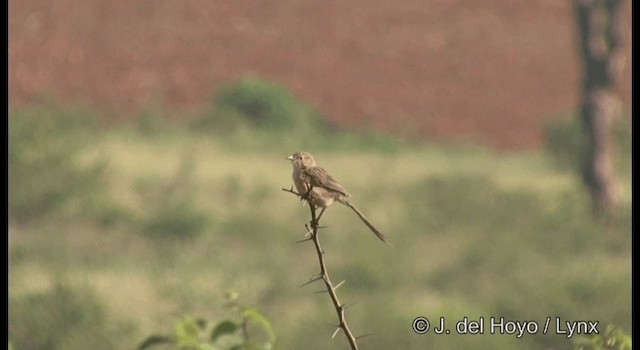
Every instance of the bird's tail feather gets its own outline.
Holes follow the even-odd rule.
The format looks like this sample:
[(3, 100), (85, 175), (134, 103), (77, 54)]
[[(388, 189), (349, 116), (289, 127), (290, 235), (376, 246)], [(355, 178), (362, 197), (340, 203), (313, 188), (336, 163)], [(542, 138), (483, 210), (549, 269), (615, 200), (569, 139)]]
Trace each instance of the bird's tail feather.
[(344, 203), (354, 211), (365, 224), (379, 239), (388, 244), (391, 245), (391, 244), (385, 236), (373, 226), (359, 210), (353, 205), (349, 202), (348, 201), (344, 201)]

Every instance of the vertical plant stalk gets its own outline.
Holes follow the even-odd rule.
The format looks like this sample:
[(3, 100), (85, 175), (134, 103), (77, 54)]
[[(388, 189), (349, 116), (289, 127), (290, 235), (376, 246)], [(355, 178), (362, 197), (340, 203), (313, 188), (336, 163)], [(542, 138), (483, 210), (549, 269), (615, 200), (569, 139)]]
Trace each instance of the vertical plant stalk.
[[(340, 302), (336, 292), (337, 288), (341, 286), (344, 281), (334, 285), (329, 276), (324, 257), (324, 251), (321, 247), (319, 239), (319, 217), (316, 212), (316, 208), (306, 198), (307, 194), (300, 194), (290, 189), (283, 188), (282, 190), (296, 195), (307, 202), (309, 206), (311, 215), (311, 220), (310, 224), (305, 225), (309, 231), (308, 232), (309, 238), (301, 241), (311, 240), (314, 244), (320, 268), (320, 273), (304, 285), (312, 283), (319, 280), (323, 280), (326, 290), (329, 295), (336, 313), (338, 317), (339, 323), (331, 338), (333, 338), (341, 329), (344, 334), (352, 350), (358, 350), (356, 338), (351, 331), (348, 325), (345, 314), (345, 305)], [(310, 190), (306, 193), (310, 193), (311, 189)]]

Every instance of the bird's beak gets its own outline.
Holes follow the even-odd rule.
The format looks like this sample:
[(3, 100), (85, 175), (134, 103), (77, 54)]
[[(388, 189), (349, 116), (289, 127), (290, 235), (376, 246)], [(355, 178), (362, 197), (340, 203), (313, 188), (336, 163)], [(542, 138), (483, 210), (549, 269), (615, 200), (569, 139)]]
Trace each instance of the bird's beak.
[(293, 156), (289, 156), (285, 158), (289, 160), (292, 161), (293, 161)]

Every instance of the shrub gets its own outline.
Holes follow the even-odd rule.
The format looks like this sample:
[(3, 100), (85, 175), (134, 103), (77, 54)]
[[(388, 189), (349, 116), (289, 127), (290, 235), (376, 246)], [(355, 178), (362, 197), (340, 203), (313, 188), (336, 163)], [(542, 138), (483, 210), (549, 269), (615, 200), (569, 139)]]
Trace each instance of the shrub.
[(192, 237), (201, 233), (207, 227), (207, 216), (192, 205), (191, 203), (184, 202), (178, 203), (161, 208), (153, 212), (144, 222), (144, 231), (150, 234), (158, 236)]
[[(560, 169), (580, 171), (581, 163), (584, 156), (584, 150), (586, 146), (586, 142), (582, 123), (578, 115), (573, 114), (568, 118), (563, 118), (556, 121), (550, 122), (544, 127), (544, 136), (545, 150), (552, 158), (554, 162)], [(630, 127), (628, 118), (620, 117), (614, 120), (612, 127), (614, 147), (616, 154), (616, 164), (619, 171), (627, 171), (630, 169), (631, 151), (631, 138)]]
[(215, 137), (226, 147), (235, 151), (242, 149), (267, 149), (273, 152), (289, 152), (293, 149), (338, 150), (370, 149), (374, 148), (383, 151), (395, 151), (397, 144), (396, 139), (368, 129), (355, 132), (331, 125), (310, 105), (297, 97), (285, 87), (277, 83), (263, 79), (254, 75), (249, 75), (223, 86), (216, 95), (209, 110), (192, 124), (193, 128), (215, 133)]
[(244, 306), (238, 303), (236, 294), (231, 292), (227, 295), (230, 307), (234, 309), (238, 316), (234, 319), (226, 319), (213, 324), (204, 319), (186, 316), (176, 323), (173, 334), (155, 334), (148, 337), (138, 346), (138, 350), (144, 350), (164, 345), (173, 345), (173, 348), (185, 350), (192, 349), (228, 349), (232, 350), (246, 349), (263, 350), (272, 349), (275, 341), (275, 335), (272, 329), (271, 323), (257, 308)]
[(179, 166), (176, 173), (164, 183), (156, 183), (143, 181), (138, 184), (138, 190), (145, 205), (142, 221), (142, 230), (149, 234), (162, 237), (192, 237), (201, 233), (207, 226), (209, 222), (207, 214), (199, 210), (194, 202), (195, 190), (191, 185), (192, 181), (193, 159), (187, 156)]
[(573, 339), (573, 350), (603, 350), (612, 349), (619, 350), (631, 350), (632, 348), (630, 335), (613, 325), (607, 325), (606, 329), (603, 334), (593, 334), (588, 336), (584, 335), (580, 335)]
[(270, 129), (295, 128), (310, 128), (314, 129), (322, 126), (321, 120), (311, 107), (300, 101), (285, 87), (273, 82), (268, 81), (254, 75), (248, 75), (221, 88), (213, 103), (212, 110), (199, 121), (198, 125), (210, 126), (225, 129), (232, 129), (244, 124)]
[(83, 150), (95, 136), (98, 124), (94, 115), (83, 109), (64, 109), (53, 106), (45, 107), (40, 106), (12, 111), (9, 121), (9, 214), (11, 218), (21, 222), (32, 220), (54, 212), (65, 204), (84, 198), (95, 198), (103, 184), (106, 161), (99, 159), (83, 161)]
[(52, 289), (46, 292), (33, 294), (9, 299), (9, 337), (14, 347), (21, 350), (52, 349), (115, 349), (114, 344), (107, 328), (107, 320), (105, 310), (101, 301), (91, 290), (84, 288), (74, 288), (58, 282)]

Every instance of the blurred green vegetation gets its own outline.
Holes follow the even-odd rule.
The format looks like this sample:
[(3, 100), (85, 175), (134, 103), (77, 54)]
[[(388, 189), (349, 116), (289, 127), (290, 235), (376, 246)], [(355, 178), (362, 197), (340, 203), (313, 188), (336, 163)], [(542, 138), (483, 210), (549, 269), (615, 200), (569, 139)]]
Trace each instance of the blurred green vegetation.
[(125, 344), (117, 341), (128, 333), (123, 329), (107, 329), (114, 326), (107, 324), (108, 319), (104, 304), (91, 288), (84, 286), (78, 286), (56, 281), (50, 289), (44, 292), (22, 295), (10, 298), (9, 332), (16, 349), (89, 349), (117, 349)]
[(399, 141), (391, 136), (372, 131), (362, 130), (358, 132), (353, 132), (328, 123), (312, 106), (297, 98), (285, 87), (254, 75), (248, 75), (240, 79), (223, 86), (212, 100), (212, 105), (191, 123), (191, 129), (208, 134), (219, 140), (219, 144), (230, 151), (252, 151), (265, 148), (287, 152), (293, 149), (301, 148), (328, 151), (353, 150), (362, 149), (386, 152), (397, 150)]
[(138, 349), (142, 350), (164, 346), (184, 350), (213, 350), (218, 349), (241, 350), (265, 350), (272, 349), (275, 339), (275, 335), (268, 319), (257, 308), (244, 306), (238, 302), (238, 293), (228, 292), (226, 296), (228, 301), (228, 307), (234, 309), (238, 314), (235, 319), (228, 319), (222, 320), (212, 325), (205, 319), (186, 316), (176, 323), (175, 332), (168, 334), (155, 334), (150, 336), (141, 343)]
[[(559, 169), (569, 170), (579, 174), (581, 167), (581, 162), (584, 157), (585, 141), (583, 127), (580, 116), (574, 113), (570, 113), (566, 115), (559, 116), (544, 126), (545, 150)], [(631, 129), (630, 125), (631, 121), (630, 117), (623, 115), (619, 115), (612, 123), (613, 144), (616, 158), (614, 159), (615, 165), (619, 172), (631, 172)]]
[[(135, 125), (103, 125), (92, 111), (53, 104), (11, 109), (9, 123), (9, 339), (14, 350), (42, 348), (75, 349), (80, 337), (97, 348), (132, 348), (152, 334), (173, 334), (184, 315), (211, 320), (233, 319), (237, 314), (225, 307), (224, 290), (234, 290), (263, 313), (277, 337), (273, 348), (347, 348), (343, 338), (329, 339), (336, 319), (325, 294), (314, 294), (314, 285), (299, 289), (318, 269), (312, 246), (294, 243), (304, 235), (309, 211), (281, 187), (291, 187), (290, 164), (284, 158), (297, 150), (309, 151), (352, 192), (354, 202), (394, 242), (391, 248), (379, 243), (347, 207), (333, 206), (323, 217), (322, 239), (332, 279), (347, 281), (339, 290), (351, 328), (357, 335), (372, 334), (359, 341), (367, 349), (424, 348), (485, 348), (570, 349), (573, 343), (563, 335), (475, 335), (416, 335), (410, 325), (420, 315), (435, 321), (443, 315), (451, 328), (461, 318), (502, 317), (514, 320), (535, 320), (542, 326), (546, 317), (599, 321), (601, 333), (609, 323), (628, 333), (631, 328), (631, 221), (630, 172), (619, 171), (624, 200), (619, 218), (605, 223), (593, 217), (587, 197), (575, 175), (555, 166), (555, 155), (539, 152), (496, 154), (482, 148), (413, 144), (370, 132), (344, 131), (323, 123), (313, 109), (276, 84), (249, 77), (228, 85), (198, 120), (188, 125), (166, 122), (161, 102), (152, 103)], [(575, 149), (572, 138), (552, 136), (555, 149)]]
[(632, 345), (631, 336), (619, 328), (609, 324), (602, 333), (602, 331), (598, 334), (586, 335), (578, 336), (574, 341), (574, 350), (606, 350), (610, 349), (615, 350), (632, 350)]
[(253, 75), (248, 75), (236, 81), (223, 86), (214, 99), (211, 114), (207, 114), (198, 122), (205, 125), (209, 123), (212, 127), (226, 127), (231, 129), (236, 128), (241, 124), (248, 123), (253, 127), (275, 130), (286, 128), (297, 131), (303, 131), (308, 130), (317, 131), (325, 126), (321, 119), (310, 106), (300, 100), (296, 99), (288, 89), (274, 82), (268, 81)]
[(136, 185), (141, 200), (147, 208), (142, 212), (141, 225), (141, 231), (157, 236), (188, 238), (202, 233), (211, 219), (204, 210), (199, 210), (194, 203), (194, 198), (197, 190), (193, 185), (192, 173), (194, 165), (191, 157), (187, 155), (180, 163), (175, 173), (167, 180), (160, 182), (141, 178)]
[(88, 209), (94, 204), (100, 203), (99, 196), (103, 195), (102, 188), (104, 183), (106, 161), (103, 157), (94, 156), (86, 160), (85, 146), (97, 140), (99, 125), (95, 114), (85, 109), (77, 108), (69, 108), (63, 109), (56, 105), (25, 108), (13, 111), (8, 123), (9, 129), (9, 211), (12, 218), (19, 221), (26, 221), (42, 218), (47, 214), (58, 214), (65, 209), (76, 212)]

